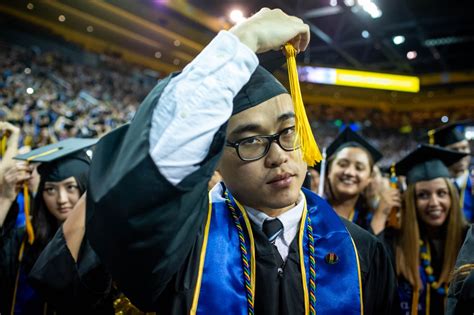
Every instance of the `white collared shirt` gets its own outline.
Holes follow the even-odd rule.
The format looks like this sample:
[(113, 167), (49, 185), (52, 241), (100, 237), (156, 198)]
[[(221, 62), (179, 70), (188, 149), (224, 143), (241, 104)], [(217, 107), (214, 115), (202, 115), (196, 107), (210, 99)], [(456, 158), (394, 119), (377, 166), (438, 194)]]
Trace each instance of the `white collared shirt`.
[[(299, 225), (303, 213), (305, 198), (301, 193), (296, 206), (277, 217), (281, 221), (283, 225), (283, 232), (275, 239), (275, 244), (283, 260), (286, 261), (289, 252), (289, 248), (297, 233), (299, 229)], [(245, 207), (245, 208), (251, 221), (256, 224), (261, 231), (263, 224), (266, 219), (275, 219), (275, 217), (271, 217), (264, 213), (260, 211), (249, 207)]]

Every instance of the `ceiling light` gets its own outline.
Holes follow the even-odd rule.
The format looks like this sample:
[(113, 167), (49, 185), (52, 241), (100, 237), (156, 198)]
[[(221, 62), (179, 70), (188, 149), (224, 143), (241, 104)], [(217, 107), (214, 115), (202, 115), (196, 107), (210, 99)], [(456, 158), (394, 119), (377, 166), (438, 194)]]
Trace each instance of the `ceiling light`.
[(64, 22), (66, 19), (67, 18), (63, 15), (59, 15), (58, 19), (60, 22)]
[(173, 64), (177, 66), (178, 65), (180, 64), (180, 60), (176, 58), (176, 59), (173, 60)]
[(158, 52), (154, 52), (156, 53), (154, 54), (155, 58), (160, 59), (162, 57), (162, 53), (160, 51), (156, 51)]
[(338, 2), (337, 4), (337, 0), (330, 0), (330, 6), (334, 7), (337, 6)]
[(91, 33), (91, 32), (95, 31), (94, 30), (93, 26), (89, 25), (89, 27), (88, 25), (86, 29), (87, 31), (87, 32)]
[(366, 30), (364, 30), (361, 32), (361, 36), (366, 39), (370, 37), (370, 33)]
[(34, 93), (34, 89), (30, 87), (29, 86), (26, 90), (26, 93), (30, 95)]
[(405, 42), (405, 37), (401, 35), (397, 35), (392, 38), (393, 42), (395, 45), (399, 45)]
[(417, 56), (417, 52), (415, 51), (411, 51), (407, 52), (407, 56), (406, 54), (407, 59), (412, 60), (416, 58)]
[(34, 8), (34, 7), (33, 3), (28, 3), (27, 6), (28, 11), (29, 10), (33, 10)]
[(344, 0), (344, 4), (349, 7), (351, 7), (355, 5), (355, 0)]
[(446, 123), (449, 121), (449, 117), (445, 115), (446, 116), (442, 116), (441, 118), (441, 122)]
[(173, 44), (174, 44), (174, 46), (178, 47), (182, 44), (181, 43), (179, 40), (175, 40)]

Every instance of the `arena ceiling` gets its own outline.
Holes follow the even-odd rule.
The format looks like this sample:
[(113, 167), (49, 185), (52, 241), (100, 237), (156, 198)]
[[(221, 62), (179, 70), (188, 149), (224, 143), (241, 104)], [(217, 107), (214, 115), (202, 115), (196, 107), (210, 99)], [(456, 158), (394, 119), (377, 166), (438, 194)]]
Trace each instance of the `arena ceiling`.
[[(312, 40), (309, 49), (299, 56), (299, 63), (308, 65), (385, 72), (420, 76), (422, 90), (416, 94), (370, 91), (370, 99), (367, 90), (326, 86), (316, 89), (311, 86), (304, 86), (309, 101), (344, 104), (349, 105), (407, 109), (432, 104), (433, 108), (448, 106), (460, 107), (473, 104), (474, 94), (474, 32), (473, 5), (471, 1), (406, 0), (330, 0), (312, 1), (297, 0), (241, 1), (217, 0), (133, 0), (83, 1), (71, 0), (13, 1), (1, 0), (0, 7), (3, 27), (20, 22), (44, 29), (95, 52), (116, 52), (126, 59), (166, 73), (182, 68), (211, 40), (219, 29), (232, 27), (227, 14), (233, 9), (241, 9), (246, 16), (264, 6), (272, 8), (278, 7), (305, 20), (311, 26)], [(381, 15), (374, 19), (359, 3), (366, 3), (371, 1), (378, 7)], [(403, 36), (405, 40), (397, 45), (393, 42), (395, 36)]]

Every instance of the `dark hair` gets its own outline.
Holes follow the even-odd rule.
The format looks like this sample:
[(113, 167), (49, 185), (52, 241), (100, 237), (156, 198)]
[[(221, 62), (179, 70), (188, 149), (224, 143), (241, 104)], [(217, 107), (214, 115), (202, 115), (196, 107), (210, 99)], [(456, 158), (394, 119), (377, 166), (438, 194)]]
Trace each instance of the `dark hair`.
[[(329, 171), (339, 152), (346, 148), (357, 148), (361, 149), (366, 153), (368, 157), (370, 170), (370, 174), (374, 173), (373, 172), (373, 168), (375, 164), (372, 156), (369, 151), (362, 146), (355, 143), (352, 145), (344, 146), (337, 149), (327, 160), (325, 184), (325, 189), (330, 203), (331, 199), (335, 197), (329, 178)], [(355, 207), (359, 212), (356, 222), (358, 225), (367, 228), (367, 216), (370, 210), (369, 204), (367, 199), (365, 195), (361, 191), (357, 200)]]
[[(28, 250), (28, 255), (25, 256), (24, 263), (26, 271), (29, 271), (33, 266), (40, 253), (54, 236), (58, 229), (61, 223), (60, 224), (48, 209), (44, 201), (43, 194), (45, 183), (51, 181), (57, 181), (47, 177), (43, 170), (41, 177), (37, 192), (34, 198), (32, 206), (32, 223), (35, 236), (35, 241)], [(61, 172), (64, 179), (57, 180), (60, 181), (70, 177), (74, 177), (78, 186), (79, 193), (82, 197), (87, 188), (88, 174), (88, 164), (87, 164), (75, 169), (71, 169), (71, 159), (61, 159), (52, 166), (48, 165), (48, 168), (52, 168), (51, 172), (57, 171), (59, 169), (64, 168)], [(86, 164), (81, 159), (81, 164)], [(77, 161), (73, 161), (73, 163), (77, 163)]]

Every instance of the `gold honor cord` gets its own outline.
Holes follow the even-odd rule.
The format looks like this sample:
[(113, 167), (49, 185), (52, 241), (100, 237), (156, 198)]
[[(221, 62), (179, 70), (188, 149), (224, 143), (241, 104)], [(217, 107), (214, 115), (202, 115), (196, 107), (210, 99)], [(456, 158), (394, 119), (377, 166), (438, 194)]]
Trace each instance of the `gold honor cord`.
[(312, 132), (305, 110), (302, 98), (299, 82), (296, 63), (296, 49), (290, 44), (286, 44), (284, 46), (288, 68), (288, 72), (290, 89), (295, 111), (296, 127), (297, 134), (299, 138), (300, 145), (303, 156), (303, 160), (310, 166), (314, 166), (318, 162), (322, 160), (321, 154)]
[(5, 154), (6, 150), (7, 139), (7, 135), (5, 133), (2, 137), (1, 142), (1, 157), (3, 158)]
[(435, 140), (434, 135), (436, 131), (433, 129), (431, 130), (429, 130), (428, 133), (429, 143), (430, 145), (434, 145), (435, 144)]

